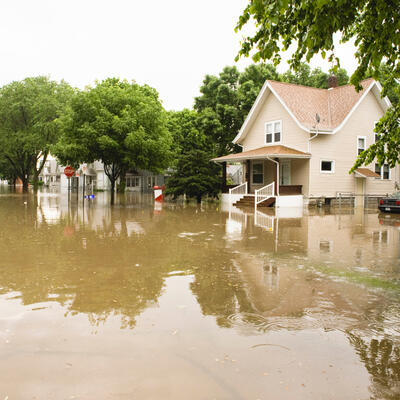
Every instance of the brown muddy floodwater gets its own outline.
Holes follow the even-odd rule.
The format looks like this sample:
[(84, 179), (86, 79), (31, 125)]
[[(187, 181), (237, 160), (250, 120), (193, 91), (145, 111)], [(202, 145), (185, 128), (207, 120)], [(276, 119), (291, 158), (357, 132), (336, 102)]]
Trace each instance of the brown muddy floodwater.
[(372, 210), (322, 210), (278, 215), (244, 213), (236, 209), (221, 210), (219, 205), (198, 206), (167, 203), (155, 208), (151, 198), (126, 194), (113, 208), (108, 206), (107, 194), (101, 194), (83, 205), (74, 198), (69, 206), (66, 196), (42, 192), (38, 196), (2, 193), (0, 202), (0, 400), (51, 399), (249, 399), (328, 400), (400, 399), (400, 220), (393, 216), (383, 216)]

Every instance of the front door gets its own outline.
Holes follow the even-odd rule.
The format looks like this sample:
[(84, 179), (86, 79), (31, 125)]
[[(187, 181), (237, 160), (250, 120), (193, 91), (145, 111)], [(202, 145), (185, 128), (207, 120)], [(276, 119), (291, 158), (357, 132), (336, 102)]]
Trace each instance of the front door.
[(279, 167), (280, 167), (279, 171), (280, 177), (279, 176), (280, 185), (290, 185), (290, 175), (291, 169), (290, 160), (283, 160), (285, 161), (280, 161)]

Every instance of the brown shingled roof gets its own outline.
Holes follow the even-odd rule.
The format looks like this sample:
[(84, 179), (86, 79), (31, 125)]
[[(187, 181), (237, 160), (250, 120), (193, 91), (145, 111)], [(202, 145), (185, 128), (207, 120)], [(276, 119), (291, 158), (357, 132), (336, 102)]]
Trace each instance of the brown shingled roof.
[(365, 90), (375, 81), (371, 78), (361, 82), (362, 90), (357, 93), (353, 85), (347, 85), (329, 89), (320, 89), (293, 84), (269, 80), (267, 81), (272, 88), (285, 104), (299, 122), (301, 124), (307, 128), (314, 128), (316, 125), (316, 112), (320, 117), (320, 122), (317, 127), (322, 130), (331, 130), (340, 125), (363, 94)]
[(365, 178), (371, 177), (376, 178), (380, 178), (380, 175), (379, 175), (371, 170), (367, 168), (359, 168), (354, 171), (363, 177), (367, 177)]
[(310, 158), (311, 154), (307, 153), (281, 145), (275, 145), (271, 146), (266, 146), (251, 150), (239, 153), (224, 156), (212, 159), (212, 161), (222, 162), (225, 161), (240, 161), (246, 159), (262, 159), (267, 157), (282, 158)]

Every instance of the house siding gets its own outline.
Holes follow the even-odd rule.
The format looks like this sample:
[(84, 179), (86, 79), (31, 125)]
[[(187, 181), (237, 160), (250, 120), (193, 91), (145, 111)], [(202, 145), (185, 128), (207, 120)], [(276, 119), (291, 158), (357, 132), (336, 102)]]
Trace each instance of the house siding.
[(291, 159), (291, 185), (302, 185), (302, 194), (308, 197), (309, 189), (309, 168), (310, 164), (309, 159)]
[[(380, 119), (383, 114), (383, 111), (372, 92), (369, 92), (362, 102), (350, 117), (342, 129), (333, 135), (320, 135), (311, 141), (310, 179), (309, 194), (310, 197), (335, 197), (338, 192), (356, 193), (356, 180), (353, 174), (348, 173), (357, 158), (357, 136), (366, 136), (366, 145), (367, 147), (374, 143), (375, 135), (373, 131), (374, 127), (374, 122)], [(391, 180), (382, 180), (371, 178), (366, 179), (366, 194), (384, 194), (393, 192), (395, 182), (398, 178), (396, 173), (398, 168), (391, 169)], [(320, 173), (320, 164), (321, 160), (333, 160), (335, 164), (335, 169), (334, 173)], [(374, 171), (374, 163), (367, 167)]]
[(271, 121), (282, 120), (282, 125), (281, 142), (271, 144), (281, 144), (304, 152), (308, 152), (308, 140), (309, 136), (307, 132), (300, 128), (276, 97), (271, 92), (266, 98), (260, 108), (258, 114), (253, 116), (253, 123), (248, 127), (249, 131), (245, 138), (240, 141), (243, 147), (243, 151), (252, 150), (266, 145), (265, 140), (265, 123)]

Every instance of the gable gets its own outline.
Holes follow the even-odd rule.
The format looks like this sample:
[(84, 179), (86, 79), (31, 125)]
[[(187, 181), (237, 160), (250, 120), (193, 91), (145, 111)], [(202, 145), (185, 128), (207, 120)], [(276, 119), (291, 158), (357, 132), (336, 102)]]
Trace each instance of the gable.
[(319, 89), (292, 84), (274, 81), (266, 81), (238, 134), (232, 142), (240, 144), (249, 132), (254, 120), (259, 114), (265, 102), (265, 99), (271, 94), (275, 97), (297, 125), (301, 129), (308, 132), (328, 133), (333, 134), (340, 130), (351, 115), (361, 103), (370, 91), (381, 105), (384, 111), (391, 105), (387, 98), (383, 99), (380, 97), (381, 91), (381, 87), (379, 83), (370, 78), (359, 83), (364, 89), (357, 93), (352, 85), (341, 86), (333, 89)]

